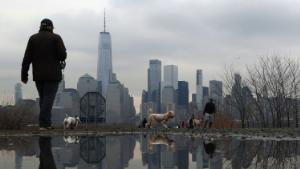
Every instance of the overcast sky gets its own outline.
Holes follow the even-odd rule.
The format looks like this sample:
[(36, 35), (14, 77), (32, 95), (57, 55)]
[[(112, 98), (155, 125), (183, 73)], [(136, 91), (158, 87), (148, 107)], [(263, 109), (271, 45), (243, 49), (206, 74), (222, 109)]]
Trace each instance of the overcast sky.
[[(44, 18), (49, 18), (54, 22), (55, 32), (61, 35), (67, 48), (68, 56), (65, 74), (66, 80), (66, 87), (76, 88), (78, 78), (87, 72), (96, 78), (98, 34), (103, 30), (103, 10), (106, 9), (107, 19), (107, 29), (112, 35), (113, 68), (119, 80), (127, 86), (135, 99), (135, 105), (139, 106), (141, 91), (147, 88), (147, 70), (150, 59), (160, 59), (163, 65), (172, 64), (178, 65), (179, 73), (179, 80), (189, 81), (190, 93), (195, 92), (195, 85), (196, 69), (202, 69), (204, 76), (204, 85), (208, 85), (208, 81), (214, 79), (221, 80), (225, 65), (230, 65), (240, 72), (245, 71), (245, 65), (250, 65), (256, 62), (258, 57), (277, 53), (298, 58), (300, 53), (300, 1), (292, 0), (165, 0), (55, 0), (48, 1), (43, 0), (1, 0), (0, 17), (0, 100), (12, 98), (14, 90), (14, 84), (20, 81), (20, 75), (21, 63), (29, 36), (38, 31), (40, 21)], [(24, 98), (33, 98), (38, 97), (33, 81), (22, 87)]]

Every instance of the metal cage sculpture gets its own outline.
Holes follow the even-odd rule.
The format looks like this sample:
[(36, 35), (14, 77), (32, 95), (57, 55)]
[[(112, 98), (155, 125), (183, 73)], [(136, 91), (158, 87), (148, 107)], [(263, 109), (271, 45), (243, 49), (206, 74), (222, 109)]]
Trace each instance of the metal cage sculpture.
[(84, 123), (89, 123), (93, 122), (97, 123), (98, 122), (103, 123), (105, 122), (106, 112), (106, 102), (104, 97), (98, 92), (87, 92), (80, 100), (80, 120)]

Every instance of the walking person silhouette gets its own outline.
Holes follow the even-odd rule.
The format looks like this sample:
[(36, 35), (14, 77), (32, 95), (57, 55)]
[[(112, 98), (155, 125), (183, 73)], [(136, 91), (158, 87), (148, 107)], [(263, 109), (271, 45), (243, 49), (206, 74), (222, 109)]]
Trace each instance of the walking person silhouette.
[(51, 112), (53, 104), (58, 88), (59, 83), (62, 79), (62, 70), (65, 66), (65, 60), (67, 56), (66, 49), (63, 42), (62, 38), (57, 34), (53, 33), (54, 26), (50, 19), (42, 19), (39, 32), (31, 36), (28, 41), (23, 60), (22, 65), (21, 76), (21, 80), (25, 85), (28, 81), (28, 71), (31, 63), (32, 65), (33, 82), (35, 81), (36, 86), (39, 96), (39, 104), (40, 108), (39, 121), (40, 130), (52, 129), (51, 122)]
[(211, 100), (207, 103), (206, 103), (203, 113), (205, 121), (204, 126), (205, 129), (207, 125), (207, 123), (209, 124), (209, 128), (211, 128), (214, 118), (213, 114), (217, 112), (216, 111), (215, 104), (213, 103), (213, 99), (209, 99)]

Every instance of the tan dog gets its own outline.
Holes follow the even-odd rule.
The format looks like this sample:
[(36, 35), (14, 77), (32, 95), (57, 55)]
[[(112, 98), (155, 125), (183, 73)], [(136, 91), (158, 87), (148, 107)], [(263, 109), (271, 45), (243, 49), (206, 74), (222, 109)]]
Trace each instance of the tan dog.
[(152, 113), (152, 109), (150, 109), (149, 112), (149, 116), (147, 126), (148, 127), (152, 128), (155, 123), (159, 123), (160, 124), (166, 128), (168, 128), (167, 124), (168, 120), (174, 117), (175, 117), (175, 113), (173, 111), (169, 111), (166, 113), (162, 114), (158, 114)]
[(193, 121), (193, 126), (196, 128), (197, 127), (201, 128), (203, 123), (203, 118), (199, 118), (199, 119), (194, 118)]
[(175, 146), (175, 141), (171, 139), (166, 136), (162, 135), (150, 135), (149, 137), (148, 148), (149, 150), (153, 150), (153, 146), (156, 145), (166, 145), (167, 147), (167, 149), (172, 148), (176, 147)]

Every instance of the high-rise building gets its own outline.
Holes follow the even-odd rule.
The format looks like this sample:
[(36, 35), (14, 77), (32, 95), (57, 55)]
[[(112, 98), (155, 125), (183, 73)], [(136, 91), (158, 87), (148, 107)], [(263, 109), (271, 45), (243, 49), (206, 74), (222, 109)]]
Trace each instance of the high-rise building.
[(217, 100), (222, 100), (223, 96), (223, 85), (222, 81), (212, 80), (210, 81), (209, 82), (209, 95), (212, 99)]
[(162, 103), (161, 103), (162, 105), (161, 110), (162, 108), (162, 112), (170, 111), (172, 111), (170, 110), (175, 111), (175, 107), (177, 102), (176, 92), (172, 86), (165, 86), (162, 91)]
[(58, 89), (56, 94), (53, 106), (55, 107), (59, 107), (63, 106), (61, 105), (62, 101), (61, 103), (62, 99), (62, 95), (65, 88), (65, 78), (63, 73), (62, 78), (62, 79), (59, 83)]
[(183, 106), (187, 108), (189, 103), (189, 93), (188, 82), (186, 81), (178, 81), (178, 86), (177, 95), (178, 97), (177, 102), (178, 106)]
[(21, 83), (17, 83), (15, 86), (15, 105), (16, 105), (23, 99), (22, 94), (22, 84)]
[(163, 80), (164, 78), (163, 85), (164, 86), (172, 86), (176, 91), (178, 87), (178, 67), (175, 65), (165, 65), (164, 68), (164, 75)]
[(221, 107), (221, 106), (223, 103), (223, 85), (222, 81), (212, 80), (210, 81), (209, 82), (209, 94), (210, 98), (212, 98), (215, 102), (216, 108), (218, 112), (220, 111)]
[(148, 98), (148, 93), (145, 89), (144, 91), (143, 89), (142, 94), (140, 109), (140, 118), (141, 122), (144, 118), (147, 118), (147, 109), (148, 107), (146, 105), (148, 101), (147, 102)]
[(148, 73), (148, 102), (154, 102), (156, 105), (156, 112), (160, 112), (160, 97), (161, 79), (161, 61), (159, 60), (150, 60), (149, 64)]
[(238, 108), (243, 105), (242, 98), (242, 85), (241, 83), (242, 79), (240, 74), (236, 73), (234, 75), (234, 83), (231, 90), (231, 96), (232, 96), (231, 98), (233, 102), (234, 102), (236, 106), (234, 107), (232, 111), (232, 115), (234, 119), (239, 119), (241, 118), (239, 109)]
[(99, 92), (101, 89), (101, 82), (100, 82), (96, 80), (91, 76), (88, 74), (84, 74), (86, 75), (81, 76), (78, 81), (77, 85), (77, 89), (80, 97), (81, 98), (88, 92)]
[(206, 104), (209, 100), (209, 88), (205, 86), (203, 86), (203, 103)]
[(65, 88), (65, 78), (63, 73), (62, 78), (62, 79), (59, 84), (57, 93), (59, 93), (63, 92), (63, 91)]
[(203, 85), (203, 77), (202, 70), (200, 69), (198, 69), (196, 73), (196, 99), (197, 107), (199, 111), (202, 111), (203, 107), (203, 87), (202, 89)]
[(192, 103), (196, 103), (196, 94), (194, 93), (192, 93)]
[(104, 28), (103, 32), (100, 32), (99, 38), (98, 51), (98, 55), (97, 74), (97, 80), (102, 82), (102, 90), (101, 92), (104, 97), (106, 97), (107, 92), (107, 88), (110, 81), (113, 75), (112, 60), (112, 52), (111, 37), (109, 32), (106, 32), (105, 16), (105, 12), (104, 15)]
[(135, 115), (135, 110), (133, 102), (133, 97), (130, 96), (128, 88), (127, 88), (122, 84), (118, 81), (113, 82), (109, 83), (107, 92), (106, 107), (106, 122), (111, 124), (114, 123), (114, 124), (119, 123), (128, 124), (133, 123), (133, 118)]

